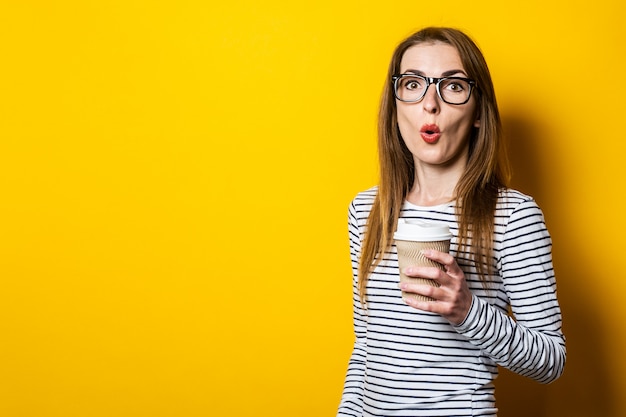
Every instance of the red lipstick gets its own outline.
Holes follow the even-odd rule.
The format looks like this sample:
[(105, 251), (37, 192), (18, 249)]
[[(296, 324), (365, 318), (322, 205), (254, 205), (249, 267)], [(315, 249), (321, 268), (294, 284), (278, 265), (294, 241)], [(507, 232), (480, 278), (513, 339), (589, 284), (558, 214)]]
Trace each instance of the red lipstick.
[(420, 130), (421, 138), (426, 142), (430, 144), (435, 143), (439, 139), (441, 135), (439, 127), (435, 124), (424, 124)]

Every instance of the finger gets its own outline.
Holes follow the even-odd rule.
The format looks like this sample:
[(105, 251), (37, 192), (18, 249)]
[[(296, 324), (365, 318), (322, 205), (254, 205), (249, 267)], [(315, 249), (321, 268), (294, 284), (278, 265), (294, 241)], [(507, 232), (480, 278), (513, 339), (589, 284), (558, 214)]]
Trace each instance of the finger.
[[(405, 274), (410, 280), (403, 281), (402, 284), (406, 285), (409, 290), (413, 292), (419, 286), (426, 285), (430, 287), (446, 287), (451, 285), (456, 280), (459, 280), (439, 268), (429, 267), (422, 269), (411, 271), (409, 267), (406, 272), (411, 272), (410, 274), (406, 273)], [(431, 281), (433, 284), (428, 285), (412, 279), (423, 279)]]
[(425, 249), (420, 252), (426, 257), (441, 264), (447, 266), (454, 264), (455, 260), (453, 256), (446, 252), (443, 252), (431, 249)]
[(414, 297), (408, 296), (403, 298), (404, 302), (411, 307), (424, 311), (430, 312), (437, 313), (441, 314), (445, 309), (443, 303), (431, 296), (432, 300), (419, 300)]
[(397, 286), (404, 292), (421, 295), (433, 298), (434, 289), (438, 288), (437, 286), (420, 283), (412, 283), (402, 282)]
[(404, 282), (399, 284), (399, 287), (403, 293), (403, 297), (406, 302), (406, 299), (414, 299), (413, 295), (417, 295), (429, 298), (430, 299), (441, 302), (445, 301), (449, 301), (450, 296), (449, 294), (450, 292), (441, 286), (435, 286), (426, 284), (412, 283), (408, 283)]
[(415, 277), (431, 279), (436, 279), (441, 271), (441, 269), (436, 267), (428, 266), (409, 266), (402, 271), (406, 276), (411, 277)]
[(427, 249), (422, 251), (422, 254), (427, 258), (443, 265), (449, 273), (456, 275), (460, 274), (462, 272), (455, 259), (451, 254), (434, 250)]
[(408, 297), (404, 299), (406, 304), (413, 308), (428, 312), (439, 314), (448, 320), (453, 324), (460, 324), (467, 316), (469, 309), (455, 309), (450, 303), (438, 301), (423, 301)]

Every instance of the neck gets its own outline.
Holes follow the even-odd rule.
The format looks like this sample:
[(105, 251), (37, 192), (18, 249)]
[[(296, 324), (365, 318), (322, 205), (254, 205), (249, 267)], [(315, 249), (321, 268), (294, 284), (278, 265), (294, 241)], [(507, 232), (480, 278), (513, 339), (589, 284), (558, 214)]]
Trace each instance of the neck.
[(407, 200), (413, 204), (421, 206), (432, 206), (446, 203), (452, 201), (456, 198), (455, 190), (463, 171), (459, 169), (443, 169), (439, 167), (432, 167), (416, 166), (414, 183), (412, 188), (407, 195)]

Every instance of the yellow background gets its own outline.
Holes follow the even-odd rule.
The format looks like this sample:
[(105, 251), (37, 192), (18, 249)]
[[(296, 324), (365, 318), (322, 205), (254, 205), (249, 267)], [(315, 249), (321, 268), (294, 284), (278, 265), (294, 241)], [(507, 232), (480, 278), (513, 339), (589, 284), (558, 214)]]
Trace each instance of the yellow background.
[(502, 416), (626, 416), (626, 361), (624, 241), (624, 185), (625, 13), (621, 0), (500, 2), (494, 1), (405, 2), (315, 1), (7, 1), (0, 4), (0, 415), (9, 417), (334, 416), (352, 343), (350, 274), (346, 226), (348, 201), (359, 191), (376, 183), (375, 121), (379, 97), (391, 52), (399, 40), (424, 25), (445, 25), (463, 28), (478, 42), (490, 64), (511, 149), (516, 187), (535, 196), (544, 210), (554, 241), (554, 255), (568, 345), (568, 363), (563, 378), (547, 387), (504, 372), (497, 384)]

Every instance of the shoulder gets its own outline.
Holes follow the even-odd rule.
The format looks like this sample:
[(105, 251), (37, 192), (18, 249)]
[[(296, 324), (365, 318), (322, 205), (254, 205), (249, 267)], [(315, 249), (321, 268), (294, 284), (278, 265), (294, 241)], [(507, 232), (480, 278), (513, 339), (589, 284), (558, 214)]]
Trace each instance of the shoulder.
[(352, 200), (349, 208), (349, 214), (352, 222), (361, 226), (365, 225), (377, 194), (378, 187), (374, 186), (364, 191), (359, 192)]
[(506, 214), (511, 215), (513, 212), (521, 210), (527, 210), (540, 211), (538, 205), (532, 196), (523, 193), (517, 190), (509, 188), (504, 188), (499, 191), (496, 207), (496, 213), (500, 215)]
[(524, 203), (530, 201), (534, 201), (533, 197), (523, 193), (515, 189), (507, 188), (503, 188), (499, 190), (498, 197), (498, 205), (514, 205)]
[(545, 228), (545, 222), (542, 210), (538, 205), (534, 198), (515, 189), (502, 189), (499, 193), (495, 214), (496, 220), (496, 227), (501, 226), (510, 229), (515, 225), (514, 228), (525, 227), (531, 226), (536, 227)]
[(375, 186), (360, 192), (353, 199), (351, 204), (357, 212), (362, 211), (369, 211), (375, 200), (379, 186)]

